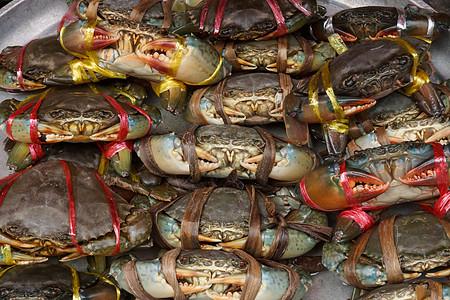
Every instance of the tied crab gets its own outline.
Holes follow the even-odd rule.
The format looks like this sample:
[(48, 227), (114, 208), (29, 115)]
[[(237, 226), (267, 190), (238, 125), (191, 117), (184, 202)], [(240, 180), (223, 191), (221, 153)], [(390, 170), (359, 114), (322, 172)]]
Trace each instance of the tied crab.
[[(67, 261), (88, 255), (114, 255), (128, 251), (141, 244), (148, 242), (152, 225), (151, 217), (146, 208), (141, 206), (135, 207), (113, 192), (93, 170), (83, 166), (58, 160), (42, 163), (35, 166), (2, 179), (1, 188), (4, 197), (0, 209), (1, 218), (0, 231), (0, 238), (2, 245), (11, 245), (11, 251), (8, 256), (6, 251), (2, 247), (1, 264), (27, 264), (46, 261), (49, 256), (68, 254), (60, 260)], [(18, 205), (23, 209), (17, 210)]]
[[(314, 210), (305, 205), (301, 205), (291, 194), (287, 188), (283, 188), (279, 191), (267, 196), (248, 185), (245, 190), (229, 187), (213, 187), (198, 189), (191, 193), (182, 196), (171, 202), (163, 202), (151, 207), (154, 228), (153, 237), (163, 248), (204, 249), (211, 249), (229, 248), (242, 249), (256, 257), (262, 257), (276, 260), (297, 257), (311, 250), (319, 240), (328, 241), (331, 228), (326, 227), (327, 221), (325, 213)], [(287, 234), (288, 238), (282, 241), (280, 235)], [(204, 203), (202, 207), (197, 204)]]
[[(0, 54), (0, 88), (10, 91), (32, 91), (46, 88), (49, 85), (55, 85), (70, 84), (74, 83), (69, 65), (77, 58), (63, 49), (55, 36), (51, 36), (45, 38), (33, 40), (25, 46), (6, 47)], [(90, 78), (89, 74), (86, 75)]]
[(82, 272), (78, 272), (71, 267), (55, 264), (39, 264), (35, 265), (21, 266), (17, 265), (7, 269), (0, 276), (0, 288), (3, 299), (40, 299), (44, 300), (57, 299), (71, 299), (79, 294), (80, 300), (93, 299), (93, 300), (106, 299), (119, 299), (120, 295), (119, 289), (109, 280), (102, 276), (91, 273)]
[(285, 265), (268, 260), (262, 260), (258, 262), (252, 257), (244, 252), (237, 250), (230, 252), (214, 250), (182, 250), (178, 248), (168, 252), (161, 258), (142, 260), (131, 260), (127, 257), (122, 257), (112, 263), (110, 273), (116, 280), (121, 287), (140, 298), (149, 298), (153, 299), (172, 298), (177, 300), (188, 299), (243, 299), (250, 300), (274, 299), (299, 300), (307, 290), (307, 284), (311, 284), (311, 278), (308, 273), (299, 268), (294, 269)]
[(378, 299), (391, 300), (401, 299), (401, 297), (409, 299), (420, 299), (424, 295), (429, 295), (431, 299), (450, 299), (450, 287), (449, 282), (441, 282), (435, 281), (428, 279), (423, 280), (416, 280), (410, 283), (396, 284), (387, 285), (376, 289), (371, 291), (356, 299), (357, 300), (374, 300)]
[(203, 126), (193, 125), (182, 135), (173, 133), (162, 135), (154, 135), (140, 140), (135, 143), (134, 149), (147, 168), (153, 173), (160, 176), (177, 175), (191, 175), (191, 182), (199, 182), (202, 176), (208, 177), (227, 178), (234, 170), (239, 179), (257, 180), (261, 185), (266, 185), (269, 178), (279, 181), (290, 182), (301, 178), (316, 166), (317, 162), (316, 154), (304, 147), (298, 147), (274, 138), (271, 134), (261, 128), (249, 128), (236, 125), (207, 125)]
[(71, 88), (53, 88), (22, 103), (14, 99), (5, 100), (0, 105), (0, 126), (10, 139), (18, 142), (13, 152), (14, 156), (10, 157), (9, 164), (15, 168), (19, 165), (23, 166), (23, 160), (30, 161), (30, 156), (35, 161), (45, 155), (40, 148), (40, 144), (50, 144), (62, 142), (82, 143), (89, 142), (111, 142), (104, 147), (114, 148), (112, 144), (124, 146), (115, 149), (119, 151), (106, 151), (106, 155), (109, 159), (119, 153), (123, 158), (114, 157), (115, 160), (124, 160), (122, 173), (129, 173), (131, 153), (126, 141), (138, 138), (145, 135), (160, 122), (160, 113), (155, 107), (146, 105), (142, 102), (146, 97), (145, 89), (140, 85), (135, 83), (117, 82), (117, 85), (105, 86), (84, 85)]
[[(428, 212), (418, 211), (405, 215), (391, 216), (360, 236), (356, 242), (351, 241), (340, 243), (326, 243), (323, 248), (322, 261), (327, 268), (337, 274), (341, 280), (359, 288), (366, 289), (394, 283), (398, 283), (419, 277), (424, 273), (428, 277), (444, 277), (449, 275), (448, 263), (449, 259), (448, 255), (450, 244), (448, 228), (448, 221), (443, 220)], [(437, 267), (442, 267), (445, 269), (433, 272)]]
[(417, 36), (424, 36), (435, 39), (442, 33), (448, 31), (450, 24), (450, 17), (444, 13), (436, 13), (429, 10), (421, 9), (414, 5), (408, 5), (403, 9), (393, 7), (371, 6), (354, 8), (343, 10), (332, 16), (323, 19), (311, 25), (310, 30), (311, 35), (319, 40), (327, 41), (329, 36), (335, 33), (339, 34), (345, 42), (365, 41), (387, 36), (394, 37)]
[(169, 111), (180, 112), (185, 104), (186, 90), (185, 84), (198, 85), (212, 84), (219, 81), (228, 75), (232, 69), (229, 63), (220, 56), (209, 42), (190, 36), (183, 38), (171, 34), (163, 36), (156, 27), (126, 20), (105, 20), (101, 19), (93, 21), (80, 20), (63, 27), (60, 33), (60, 41), (63, 48), (78, 56), (84, 57), (86, 61), (94, 61), (99, 70), (107, 74), (111, 72), (119, 73), (118, 77), (127, 75), (147, 80), (153, 83), (155, 91), (165, 99), (162, 103)]

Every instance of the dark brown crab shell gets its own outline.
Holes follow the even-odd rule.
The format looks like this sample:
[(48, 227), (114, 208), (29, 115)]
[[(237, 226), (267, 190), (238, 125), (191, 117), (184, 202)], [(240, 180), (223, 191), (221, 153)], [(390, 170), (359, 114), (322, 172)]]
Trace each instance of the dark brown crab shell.
[[(0, 208), (0, 230), (14, 239), (20, 240), (25, 242), (38, 240), (51, 242), (61, 247), (72, 245), (69, 224), (69, 210), (66, 178), (60, 161), (48, 161), (27, 170), (17, 178), (9, 189)], [(71, 172), (71, 176), (74, 192), (74, 196), (76, 220), (76, 241), (79, 243), (100, 237), (113, 231), (113, 225), (107, 200), (103, 190), (94, 174), (94, 170), (72, 163), (68, 163)], [(116, 204), (120, 221), (122, 224), (133, 206), (118, 195), (111, 191), (113, 197)], [(0, 187), (4, 187), (6, 183), (3, 183)]]
[[(229, 0), (224, 9), (223, 16), (218, 35), (221, 39), (227, 39), (244, 40), (253, 39), (267, 35), (277, 29), (277, 23), (273, 13), (270, 7), (266, 1), (256, 0), (243, 1), (239, 0)], [(286, 22), (299, 15), (303, 22), (297, 29), (306, 23), (310, 18), (300, 11), (288, 0), (278, 0), (277, 2), (282, 12)], [(220, 1), (211, 1), (206, 15), (203, 31), (210, 35), (214, 35), (214, 30), (217, 7)], [(202, 1), (194, 7), (187, 6), (187, 11), (194, 25), (199, 26), (203, 9), (206, 1)], [(303, 1), (303, 7), (314, 15), (317, 15), (317, 5), (315, 0)]]

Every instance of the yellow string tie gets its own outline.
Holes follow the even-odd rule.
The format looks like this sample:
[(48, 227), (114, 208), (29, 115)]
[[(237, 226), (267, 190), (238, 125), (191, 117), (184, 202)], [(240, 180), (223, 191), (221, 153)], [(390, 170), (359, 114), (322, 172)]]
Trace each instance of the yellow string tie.
[(4, 259), (4, 264), (9, 265), (14, 265), (15, 263), (14, 259), (13, 259), (10, 245), (2, 245), (1, 248), (1, 252)]
[(14, 267), (16, 267), (16, 265), (11, 265), (13, 266), (10, 266), (0, 272), (0, 277), (4, 275), (6, 272), (7, 271), (13, 268)]
[(178, 41), (176, 45), (176, 49), (174, 54), (170, 62), (169, 69), (172, 70), (173, 70), (171, 75), (175, 77), (181, 64), (185, 47), (184, 45), (185, 43), (185, 39), (180, 37), (179, 37)]
[(98, 277), (100, 281), (104, 282), (115, 287), (116, 293), (116, 300), (120, 300), (120, 290), (117, 285), (112, 282), (112, 281), (105, 277), (99, 274), (88, 272), (85, 273), (88, 274), (93, 275), (97, 277)]
[(154, 91), (157, 95), (159, 97), (161, 93), (166, 91), (170, 89), (171, 88), (177, 88), (177, 87), (181, 89), (181, 91), (186, 91), (186, 85), (182, 82), (169, 76), (166, 77), (166, 78), (157, 85), (152, 85), (152, 87)]
[(37, 102), (45, 98), (52, 88), (49, 88), (43, 92), (36, 94), (27, 96), (24, 101), (21, 102), (16, 105), (16, 108), (20, 108), (20, 107), (25, 105), (27, 104), (36, 98), (38, 98)]
[(309, 103), (320, 123), (323, 123), (323, 120), (320, 115), (319, 105), (318, 98), (318, 93), (317, 84), (319, 76), (321, 72), (321, 68), (317, 73), (312, 76), (309, 82), (308, 87), (308, 91)]
[(417, 71), (416, 76), (413, 77), (413, 81), (408, 85), (401, 90), (401, 92), (407, 96), (411, 96), (413, 93), (417, 92), (422, 85), (430, 82), (430, 79), (425, 71), (421, 69), (417, 69)]
[(100, 160), (99, 165), (97, 171), (98, 174), (101, 175), (105, 175), (109, 169), (109, 161), (104, 154), (102, 154)]
[(121, 89), (113, 87), (110, 87), (108, 88), (118, 93), (119, 94), (124, 96), (130, 100), (131, 104), (136, 105), (137, 99), (136, 101), (136, 97), (135, 97), (130, 93)]
[(79, 277), (77, 272), (72, 266), (68, 265), (66, 266), (70, 269), (72, 277), (72, 284), (73, 296), (73, 300), (81, 300), (80, 291), (80, 284)]
[(348, 48), (345, 43), (342, 39), (340, 35), (337, 33), (335, 33), (327, 37), (330, 44), (333, 48), (339, 55), (343, 53), (348, 50)]

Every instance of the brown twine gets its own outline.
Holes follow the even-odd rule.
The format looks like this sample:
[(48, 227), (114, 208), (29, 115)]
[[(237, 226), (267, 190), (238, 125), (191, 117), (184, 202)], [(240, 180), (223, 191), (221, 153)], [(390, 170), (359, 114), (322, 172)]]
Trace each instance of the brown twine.
[(235, 250), (230, 251), (235, 254), (242, 259), (248, 263), (247, 276), (244, 285), (242, 289), (242, 293), (239, 300), (254, 300), (261, 286), (261, 267), (257, 260), (249, 254), (243, 251), (238, 249), (233, 249)]
[(306, 39), (295, 33), (294, 34), (294, 35), (298, 41), (302, 48), (305, 55), (305, 59), (298, 72), (297, 75), (304, 74), (306, 74), (310, 72), (312, 68), (314, 57), (314, 53), (309, 42)]
[(151, 295), (145, 290), (143, 286), (135, 265), (138, 260), (131, 260), (123, 265), (122, 270), (123, 278), (128, 288), (134, 296), (140, 299), (147, 300), (156, 300), (156, 298)]
[(262, 244), (260, 225), (261, 222), (260, 217), (261, 219), (258, 202), (254, 186), (245, 186), (246, 190), (249, 196), (251, 204), (249, 218), (249, 230), (248, 234), (247, 239), (244, 245), (244, 251), (254, 256), (259, 257), (261, 256)]
[(204, 95), (210, 87), (211, 86), (205, 86), (207, 87), (200, 88), (195, 91), (192, 96), (189, 102), (190, 110), (194, 119), (196, 120), (196, 122), (202, 125), (207, 125), (208, 123), (201, 112), (200, 107), (200, 102)]
[(289, 284), (288, 288), (280, 300), (286, 300), (293, 299), (300, 285), (300, 277), (298, 273), (296, 271), (289, 267), (283, 264), (273, 261), (265, 259), (259, 259), (258, 261), (268, 266), (273, 267), (279, 268), (283, 269), (288, 272)]
[(143, 153), (143, 154), (140, 158), (148, 170), (153, 174), (161, 177), (165, 177), (169, 175), (161, 169), (159, 167), (153, 155), (152, 149), (151, 147), (151, 143), (152, 135), (147, 137), (140, 140), (139, 149), (139, 151)]
[(225, 125), (226, 124), (230, 124), (232, 123), (228, 115), (225, 113), (222, 100), (223, 98), (223, 93), (227, 79), (227, 77), (217, 84), (217, 85), (214, 91), (213, 96), (215, 109), (216, 111), (222, 119)]
[(93, 21), (97, 20), (97, 16), (98, 6), (102, 0), (92, 0), (89, 4), (87, 9), (86, 12), (86, 16), (87, 20), (92, 21)]
[(197, 155), (195, 149), (196, 140), (195, 135), (195, 130), (198, 128), (199, 124), (192, 124), (185, 132), (181, 140), (181, 147), (183, 152), (183, 156), (184, 156), (189, 165), (189, 170), (191, 175), (189, 180), (193, 183), (198, 183), (201, 179), (201, 174), (198, 163)]
[(393, 215), (381, 221), (379, 225), (379, 235), (383, 256), (383, 261), (386, 271), (387, 279), (388, 283), (400, 283), (404, 281), (404, 277), (401, 268), (396, 249), (394, 238), (394, 223), (396, 215)]
[(278, 38), (278, 48), (276, 61), (277, 67), (277, 73), (286, 73), (287, 67), (287, 57), (288, 39), (286, 35), (283, 36), (279, 37)]
[(268, 177), (273, 167), (275, 160), (275, 142), (273, 136), (267, 131), (260, 127), (254, 127), (265, 141), (265, 146), (262, 158), (257, 167), (256, 174), (256, 180), (260, 185), (266, 186), (268, 182)]
[[(420, 279), (422, 280), (417, 280), (412, 283), (417, 284), (418, 284), (415, 289), (416, 293), (416, 299), (418, 300), (422, 300), (427, 298), (426, 288), (423, 284), (428, 285), (430, 288), (430, 300), (442, 300), (443, 298), (443, 292), (442, 283), (434, 281), (430, 279)], [(422, 289), (419, 287), (423, 287)]]
[(174, 292), (174, 300), (182, 300), (187, 299), (182, 291), (180, 286), (178, 283), (176, 275), (176, 259), (179, 255), (182, 249), (179, 248), (175, 248), (165, 253), (161, 259), (161, 270), (164, 277), (168, 284), (173, 288)]
[(389, 137), (385, 128), (386, 127), (378, 127), (376, 130), (376, 136), (379, 143), (383, 146), (390, 145), (390, 142)]

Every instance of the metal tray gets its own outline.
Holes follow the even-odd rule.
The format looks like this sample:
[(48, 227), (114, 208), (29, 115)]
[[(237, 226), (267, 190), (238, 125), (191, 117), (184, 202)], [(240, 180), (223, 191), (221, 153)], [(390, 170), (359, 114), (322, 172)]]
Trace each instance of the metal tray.
[[(57, 26), (68, 7), (65, 0), (15, 0), (0, 9), (0, 49), (14, 45), (24, 45), (32, 39), (48, 36), (56, 33)], [(308, 300), (329, 299), (342, 300), (351, 298), (353, 287), (343, 284), (332, 272), (321, 272), (313, 276), (313, 284), (303, 299)], [(347, 8), (373, 5), (384, 6), (394, 6), (402, 8), (410, 2), (420, 7), (432, 9), (429, 5), (420, 0), (322, 0), (318, 0), (319, 4), (327, 7), (328, 16)], [(441, 38), (433, 42), (430, 50), (436, 71), (436, 80), (440, 80), (450, 78), (450, 68), (447, 57), (450, 46), (450, 32), (446, 32)], [(176, 117), (163, 111), (163, 122), (160, 126), (158, 131), (164, 132), (181, 130), (189, 125), (178, 116)], [(4, 177), (11, 172), (5, 167), (6, 157), (4, 152), (0, 150), (0, 177)], [(11, 98), (21, 99), (25, 98), (25, 93), (11, 93), (0, 91), (0, 100)], [(311, 251), (311, 255), (320, 255), (320, 245)], [(87, 266), (85, 262), (78, 262), (83, 267)]]

